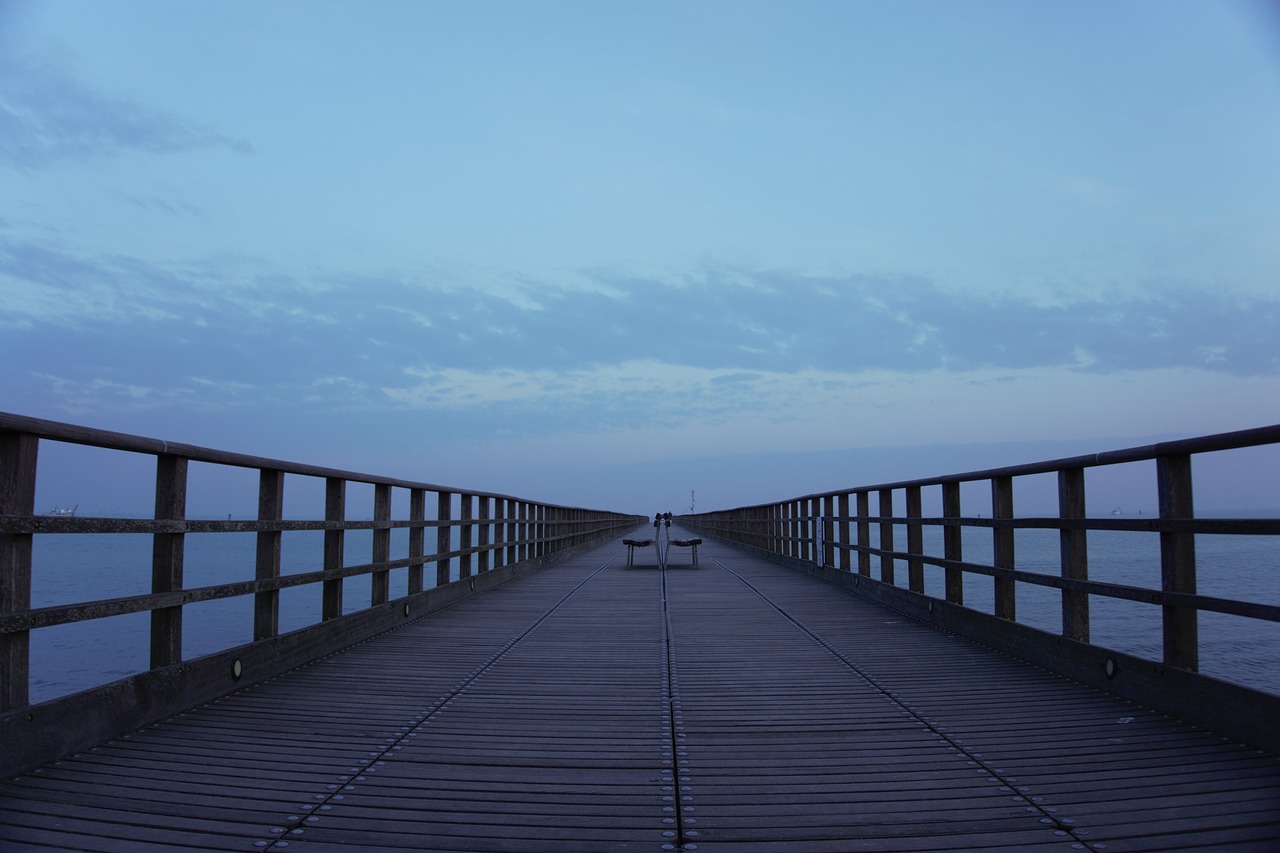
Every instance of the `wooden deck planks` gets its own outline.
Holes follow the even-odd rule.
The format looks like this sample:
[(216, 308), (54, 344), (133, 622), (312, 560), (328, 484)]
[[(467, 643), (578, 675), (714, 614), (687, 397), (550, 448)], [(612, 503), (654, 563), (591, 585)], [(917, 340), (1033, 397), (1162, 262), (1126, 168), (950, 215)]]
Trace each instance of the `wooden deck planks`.
[(713, 543), (702, 545), (699, 570), (627, 569), (620, 542), (483, 594), (384, 636), (0, 786), (0, 849), (9, 850), (173, 851), (266, 849), (310, 853), (361, 850), (486, 851), (654, 851), (678, 849), (743, 853), (847, 853), (851, 851), (1280, 849), (1280, 767), (1275, 756), (1241, 746), (931, 629), (802, 575), (785, 571)]

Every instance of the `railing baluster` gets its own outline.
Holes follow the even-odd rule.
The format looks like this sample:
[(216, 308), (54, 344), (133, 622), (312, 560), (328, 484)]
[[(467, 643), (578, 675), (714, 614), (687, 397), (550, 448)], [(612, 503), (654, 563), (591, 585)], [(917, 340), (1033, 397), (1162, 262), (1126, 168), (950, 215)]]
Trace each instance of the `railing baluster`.
[(850, 509), (848, 492), (839, 494), (837, 512), (841, 520), (837, 523), (837, 540), (839, 545), (838, 558), (838, 569), (847, 572), (851, 570), (850, 552), (848, 547), (850, 543), (850, 529), (848, 520)]
[(518, 556), (520, 563), (525, 561), (530, 557), (529, 546), (529, 538), (530, 526), (528, 522), (530, 513), (530, 504), (522, 500), (519, 504), (519, 517), (520, 521), (518, 529), (518, 539), (519, 545)]
[[(1058, 472), (1059, 514), (1060, 519), (1083, 520), (1086, 516), (1085, 470), (1081, 468), (1068, 468)], [(1088, 561), (1087, 534), (1084, 529), (1064, 529), (1060, 531), (1061, 574), (1063, 578), (1084, 581), (1088, 581)], [(1089, 598), (1086, 593), (1072, 590), (1063, 590), (1061, 595), (1062, 607), (1062, 635), (1070, 639), (1086, 642), (1090, 641), (1090, 623)]]
[[(1010, 527), (999, 526), (1000, 520), (1011, 520), (1014, 515), (1013, 481), (1011, 477), (1004, 476), (991, 479), (993, 518), (997, 525), (992, 527), (994, 564), (995, 568), (1015, 569), (1015, 531)], [(996, 577), (994, 583), (995, 616), (1016, 622), (1015, 583), (1012, 579)]]
[[(345, 521), (347, 480), (337, 477), (327, 477), (326, 481), (325, 520), (331, 524), (341, 524)], [(341, 528), (325, 529), (324, 542), (323, 567), (325, 571), (336, 571), (344, 566), (345, 531)], [(343, 611), (343, 578), (335, 577), (324, 581), (322, 587), (322, 621), (340, 618)]]
[(473, 536), (473, 529), (471, 523), (473, 515), (473, 495), (465, 493), (459, 495), (460, 503), (459, 530), (459, 549), (462, 553), (459, 558), (459, 578), (466, 578), (472, 575), (472, 556), (470, 552)]
[[(28, 433), (4, 430), (0, 434), (0, 515), (34, 515), (37, 463), (39, 437)], [(33, 537), (32, 533), (0, 533), (0, 615), (28, 610), (31, 604)], [(0, 633), (0, 712), (26, 707), (29, 701), (29, 667), (30, 631), (19, 631), (11, 633)]]
[[(964, 528), (947, 524), (944, 528), (944, 559), (957, 562), (963, 560), (962, 532)], [(945, 518), (959, 519), (961, 515), (961, 501), (960, 484), (956, 482), (947, 482), (942, 484), (943, 504), (943, 514)], [(959, 568), (948, 566), (945, 570), (945, 592), (947, 601), (956, 604), (963, 604), (963, 571)]]
[(823, 532), (824, 552), (822, 556), (822, 566), (835, 566), (835, 499), (833, 495), (823, 497)]
[[(908, 578), (910, 591), (924, 594), (924, 564), (920, 557), (923, 553), (923, 526), (918, 520), (907, 524), (907, 549), (909, 554), (913, 555), (908, 561)], [(917, 519), (922, 518), (922, 491), (920, 486), (908, 486), (906, 490), (906, 514), (908, 518)]]
[[(390, 576), (389, 569), (373, 570), (371, 578), (371, 606), (377, 606), (389, 602)], [(391, 517), (391, 485), (375, 483), (374, 494), (374, 522), (389, 522)], [(372, 539), (372, 562), (376, 564), (390, 561), (390, 528), (374, 528)]]
[(518, 500), (508, 499), (505, 514), (507, 519), (506, 530), (507, 554), (506, 563), (512, 565), (518, 562), (518, 525), (517, 521), (518, 511)]
[[(1189, 519), (1194, 517), (1191, 462), (1189, 455), (1175, 455), (1156, 458), (1160, 519)], [(1195, 594), (1196, 590), (1195, 540), (1193, 533), (1161, 531), (1160, 536), (1162, 589), (1167, 592)], [(1198, 670), (1198, 632), (1197, 611), (1191, 608), (1163, 606), (1163, 632), (1164, 660), (1166, 664), (1192, 670)]]
[(421, 523), (425, 521), (425, 489), (413, 488), (410, 492), (410, 521), (414, 524), (409, 528), (408, 555), (413, 562), (408, 571), (408, 595), (415, 595), (423, 591), (423, 564), (417, 561), (425, 556), (425, 528)]
[(494, 535), (493, 566), (496, 570), (505, 564), (506, 523), (501, 520), (506, 518), (507, 510), (507, 502), (502, 498), (495, 498), (494, 503), (493, 515), (496, 523), (493, 525)]
[(480, 521), (478, 528), (478, 572), (483, 573), (489, 571), (490, 565), (490, 549), (489, 551), (491, 528), (489, 523), (491, 498), (484, 496), (478, 496), (478, 514)]
[[(283, 495), (285, 475), (283, 471), (271, 469), (259, 469), (258, 520), (264, 522), (280, 522), (283, 516)], [(255, 578), (260, 581), (274, 580), (280, 576), (282, 533), (277, 531), (259, 531), (256, 535)], [(279, 589), (256, 592), (254, 599), (254, 639), (259, 640), (277, 636), (279, 632)]]
[(451, 571), (449, 554), (451, 550), (451, 527), (450, 523), (452, 516), (452, 493), (442, 490), (438, 493), (437, 512), (437, 519), (440, 523), (437, 529), (437, 535), (436, 586), (442, 586), (450, 582)]
[[(155, 500), (155, 519), (160, 520), (185, 520), (188, 459), (170, 454), (157, 455), (157, 466)], [(184, 534), (179, 532), (156, 532), (153, 536), (152, 593), (179, 591), (183, 588), (183, 576)], [(151, 614), (150, 653), (150, 667), (155, 669), (182, 661), (182, 610), (181, 605), (153, 610)]]
[[(882, 553), (880, 557), (880, 580), (886, 584), (893, 585), (895, 581), (895, 561), (891, 555)], [(879, 541), (879, 547), (884, 551), (893, 551), (894, 527), (892, 521), (882, 521), (879, 525), (880, 534)], [(881, 489), (879, 493), (879, 514), (882, 519), (893, 517), (893, 505), (892, 501), (893, 493), (892, 489)]]
[(869, 577), (871, 573), (871, 554), (865, 549), (870, 548), (869, 493), (865, 491), (856, 492), (858, 544), (860, 548), (858, 555), (858, 571), (860, 575)]

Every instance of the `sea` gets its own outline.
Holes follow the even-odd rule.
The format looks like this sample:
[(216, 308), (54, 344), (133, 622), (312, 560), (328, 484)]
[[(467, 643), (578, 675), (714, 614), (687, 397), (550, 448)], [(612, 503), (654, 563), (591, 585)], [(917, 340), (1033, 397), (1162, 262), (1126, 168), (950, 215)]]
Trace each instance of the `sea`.
[[(148, 665), (149, 613), (138, 613), (40, 629), (31, 632), (31, 702), (39, 703), (145, 671)], [(33, 607), (47, 607), (143, 594), (150, 592), (151, 536), (144, 534), (41, 534), (36, 537), (33, 560)], [(1280, 623), (1203, 612), (1199, 619), (1201, 671), (1209, 675), (1280, 695)], [(1205, 595), (1280, 605), (1280, 536), (1197, 535), (1198, 591)], [(1151, 532), (1089, 532), (1089, 576), (1096, 580), (1156, 589), (1160, 586), (1159, 537)], [(1090, 596), (1092, 641), (1097, 645), (1155, 660), (1161, 659), (1161, 608), (1141, 603)], [(254, 533), (187, 534), (184, 561), (185, 586), (192, 588), (253, 579), (256, 544)], [(252, 639), (253, 603), (251, 595), (184, 606), (183, 658), (192, 659), (247, 643)], [(1054, 530), (1019, 530), (1015, 535), (1016, 568), (1054, 575), (1059, 571), (1059, 536)], [(1053, 588), (1017, 584), (1017, 621), (1051, 632), (1060, 632), (1061, 596)], [(282, 534), (282, 574), (318, 571), (323, 557), (323, 532), (292, 531)], [(322, 603), (319, 584), (281, 590), (280, 631), (298, 629), (318, 622)], [(989, 564), (992, 559), (992, 531), (967, 527), (962, 534), (965, 561)], [(989, 613), (995, 608), (992, 578), (966, 575), (965, 605)], [(344, 542), (347, 565), (371, 562), (372, 531), (347, 531)], [(344, 613), (368, 606), (371, 589), (368, 575), (344, 580)], [(943, 571), (926, 566), (926, 594), (943, 596)], [(925, 553), (942, 555), (942, 530), (925, 527)], [(408, 569), (391, 571), (391, 597), (407, 595)], [(408, 556), (408, 531), (393, 530), (392, 560)], [(1223, 517), (1277, 517), (1278, 511), (1220, 512)], [(899, 562), (894, 575), (898, 585), (907, 585), (906, 563)], [(906, 536), (899, 530), (894, 536), (900, 551)], [(879, 578), (879, 559), (872, 558), (872, 575)], [(427, 584), (434, 579), (434, 567), (426, 567)]]

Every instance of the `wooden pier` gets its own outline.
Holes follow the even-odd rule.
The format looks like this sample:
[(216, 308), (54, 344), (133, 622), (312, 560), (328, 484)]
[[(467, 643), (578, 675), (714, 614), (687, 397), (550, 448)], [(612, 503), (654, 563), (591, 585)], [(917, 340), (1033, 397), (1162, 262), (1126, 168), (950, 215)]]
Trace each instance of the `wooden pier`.
[(926, 625), (847, 590), (708, 540), (695, 569), (673, 556), (664, 571), (642, 550), (630, 568), (620, 537), (436, 610), (353, 647), (0, 783), (0, 849), (7, 851), (398, 851), (732, 851), (736, 853), (829, 853), (956, 850), (1263, 851), (1280, 849), (1280, 760), (1272, 753), (1187, 724)]

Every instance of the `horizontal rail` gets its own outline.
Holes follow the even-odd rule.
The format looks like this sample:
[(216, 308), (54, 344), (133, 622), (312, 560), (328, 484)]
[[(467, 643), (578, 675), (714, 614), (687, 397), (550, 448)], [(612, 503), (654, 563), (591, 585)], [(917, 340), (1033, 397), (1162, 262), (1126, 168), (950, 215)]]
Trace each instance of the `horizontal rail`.
[[(1196, 672), (1200, 669), (1199, 614), (1220, 613), (1265, 622), (1280, 622), (1280, 605), (1198, 593), (1197, 538), (1209, 536), (1280, 537), (1280, 518), (1204, 518), (1195, 515), (1191, 459), (1200, 455), (1280, 444), (1280, 424), (1265, 427), (1040, 462), (809, 494), (781, 501), (681, 516), (681, 522), (692, 529), (749, 547), (786, 563), (822, 567), (903, 589), (929, 603), (929, 614), (937, 604), (965, 608), (966, 578), (990, 578), (992, 616), (1018, 625), (1019, 590), (1031, 586), (1057, 589), (1061, 595), (1060, 637), (1089, 644), (1091, 636), (1091, 598), (1131, 601), (1160, 608), (1162, 654), (1159, 664)], [(1142, 518), (1097, 517), (1086, 514), (1086, 470), (1135, 462), (1154, 462), (1158, 515)], [(1140, 533), (1155, 537), (1159, 589), (1089, 578), (1091, 535), (1117, 532)], [(1056, 474), (1059, 515), (1019, 517), (1014, 510), (1014, 485), (1023, 477)], [(1056, 568), (1037, 572), (1020, 565), (1014, 533), (1032, 530), (1058, 532)], [(960, 486), (986, 483), (991, 495), (988, 515), (963, 512)], [(990, 563), (966, 559), (967, 532), (988, 530)], [(926, 568), (941, 569), (941, 583), (926, 593)], [(942, 507), (942, 514), (924, 514), (925, 497)], [(904, 579), (896, 571), (904, 565), (908, 572)], [(928, 547), (924, 533), (935, 531)]]

